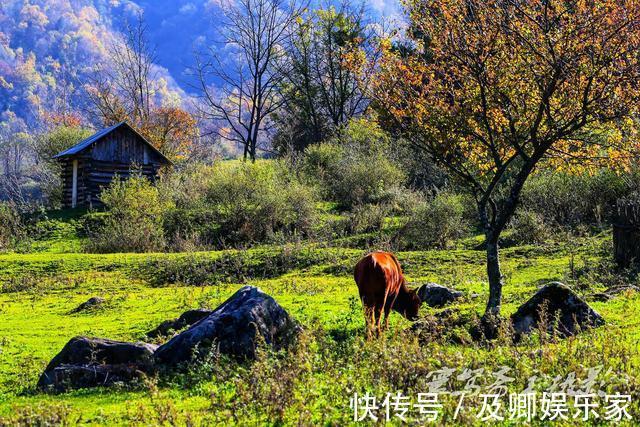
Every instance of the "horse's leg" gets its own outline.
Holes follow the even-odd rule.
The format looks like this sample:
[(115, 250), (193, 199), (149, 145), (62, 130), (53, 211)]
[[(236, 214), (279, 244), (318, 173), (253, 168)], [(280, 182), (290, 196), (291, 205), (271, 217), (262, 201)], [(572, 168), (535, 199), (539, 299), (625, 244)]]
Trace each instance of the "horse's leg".
[(365, 322), (365, 327), (367, 334), (367, 340), (372, 338), (376, 323), (375, 312), (375, 306), (371, 303), (375, 300), (366, 294), (364, 295), (361, 294), (361, 301), (363, 305), (363, 311)]
[(381, 326), (381, 320), (382, 316), (383, 306), (377, 305), (376, 304), (375, 310), (375, 314), (376, 336), (380, 336), (382, 331)]
[[(385, 289), (385, 292), (383, 300), (381, 305), (380, 306), (376, 305), (377, 315), (377, 327), (379, 335), (383, 330), (387, 329), (386, 328), (386, 324), (388, 321), (388, 312), (387, 307), (388, 293), (388, 289)], [(381, 323), (383, 310), (384, 311), (385, 319), (385, 327), (382, 327)]]
[(395, 302), (397, 298), (397, 294), (396, 294), (390, 304), (384, 306), (385, 319), (384, 322), (384, 330), (388, 330), (389, 316), (390, 312), (392, 308), (395, 304)]
[(376, 334), (376, 323), (377, 325), (376, 316), (376, 311), (375, 306), (372, 306), (368, 308), (367, 318), (366, 316), (367, 324), (368, 338), (373, 338)]

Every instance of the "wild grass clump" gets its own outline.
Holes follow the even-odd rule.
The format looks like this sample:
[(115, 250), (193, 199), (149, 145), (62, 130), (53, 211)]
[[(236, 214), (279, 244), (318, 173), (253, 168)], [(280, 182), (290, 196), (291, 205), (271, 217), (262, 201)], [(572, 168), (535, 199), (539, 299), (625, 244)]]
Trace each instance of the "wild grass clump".
[(576, 257), (572, 257), (568, 268), (564, 276), (565, 283), (583, 292), (589, 292), (598, 299), (602, 299), (607, 300), (624, 291), (629, 290), (640, 291), (640, 279), (637, 269), (633, 268), (625, 269), (620, 269), (612, 258), (610, 245), (604, 245), (604, 248), (596, 248), (592, 251), (608, 251), (597, 259), (593, 259), (587, 256)]
[(82, 418), (81, 414), (73, 410), (69, 405), (56, 403), (41, 403), (36, 405), (16, 406), (12, 409), (10, 415), (4, 417), (0, 417), (0, 426), (68, 426), (80, 424)]
[(175, 284), (191, 286), (199, 286), (216, 285), (222, 283), (244, 283), (250, 280), (271, 278), (280, 276), (291, 271), (306, 268), (334, 260), (334, 256), (329, 250), (298, 248), (292, 245), (274, 249), (234, 250), (225, 251), (219, 255), (197, 254), (169, 258), (163, 257), (147, 261), (135, 268), (134, 275), (144, 280), (152, 286), (157, 287)]
[(27, 274), (11, 275), (7, 277), (0, 278), (0, 293), (25, 292), (36, 292), (43, 289), (45, 280), (37, 274), (33, 274), (25, 273)]
[[(443, 406), (438, 419), (443, 423), (452, 423), (458, 400), (445, 392), (466, 392), (465, 405), (457, 420), (461, 425), (474, 425), (477, 421), (475, 415), (482, 405), (480, 393), (501, 392), (506, 397), (510, 393), (521, 393), (530, 385), (538, 394), (548, 390), (555, 384), (560, 387), (593, 387), (592, 392), (634, 394), (639, 384), (638, 378), (614, 374), (636, 372), (638, 361), (638, 350), (619, 329), (606, 327), (585, 332), (589, 338), (574, 337), (553, 342), (537, 340), (535, 336), (518, 345), (513, 345), (509, 339), (493, 344), (468, 342), (461, 345), (444, 342), (434, 334), (431, 340), (399, 327), (392, 328), (383, 339), (367, 341), (359, 330), (353, 330), (337, 338), (318, 325), (306, 325), (296, 345), (287, 351), (273, 352), (264, 348), (257, 352), (257, 360), (246, 363), (218, 357), (171, 380), (172, 384), (187, 385), (193, 389), (209, 389), (210, 405), (206, 412), (209, 422), (231, 418), (238, 422), (308, 425), (332, 424), (347, 425), (354, 421), (350, 401), (356, 393), (360, 396), (368, 393), (381, 403), (388, 393), (400, 392), (415, 402), (418, 393), (440, 392), (439, 399)], [(420, 423), (420, 419), (415, 412), (408, 416), (410, 422)], [(638, 410), (638, 403), (634, 401), (630, 410)], [(384, 420), (384, 407), (378, 413)], [(588, 383), (593, 374), (596, 381)]]

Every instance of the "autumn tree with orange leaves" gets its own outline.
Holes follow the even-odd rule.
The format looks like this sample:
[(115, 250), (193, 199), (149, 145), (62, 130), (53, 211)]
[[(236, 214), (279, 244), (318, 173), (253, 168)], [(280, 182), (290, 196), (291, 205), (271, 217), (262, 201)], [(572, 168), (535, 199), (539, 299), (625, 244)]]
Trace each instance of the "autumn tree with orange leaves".
[(503, 281), (499, 259), (499, 237), (515, 211), (525, 181), (544, 160), (551, 159), (580, 162), (600, 160), (619, 165), (630, 160), (635, 141), (619, 130), (637, 110), (640, 75), (640, 4), (637, 0), (599, 1), (571, 0), (409, 0), (406, 5), (410, 20), (409, 35), (401, 42), (386, 42), (378, 76), (373, 82), (372, 97), (383, 119), (454, 175), (474, 197), (486, 240), (487, 271), (490, 291), (484, 321), (494, 320), (500, 315)]
[(182, 109), (175, 107), (161, 107), (152, 109), (149, 119), (141, 125), (140, 132), (160, 150), (167, 157), (174, 160), (188, 160), (194, 149), (194, 144), (199, 140), (200, 134), (197, 121), (193, 115)]

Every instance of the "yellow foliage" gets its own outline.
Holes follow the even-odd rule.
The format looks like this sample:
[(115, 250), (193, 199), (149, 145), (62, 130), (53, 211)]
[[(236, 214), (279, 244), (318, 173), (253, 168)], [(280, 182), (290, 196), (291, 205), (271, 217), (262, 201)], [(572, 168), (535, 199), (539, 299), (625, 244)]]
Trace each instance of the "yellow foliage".
[(623, 170), (635, 159), (639, 149), (635, 123), (629, 118), (639, 105), (637, 83), (640, 79), (640, 64), (637, 54), (640, 44), (640, 5), (638, 0), (574, 1), (553, 0), (543, 3), (538, 1), (504, 2), (502, 12), (482, 0), (408, 0), (406, 4), (414, 34), (429, 34), (429, 39), (413, 38), (411, 48), (401, 51), (389, 38), (381, 41), (382, 56), (378, 65), (379, 73), (372, 81), (371, 96), (384, 113), (383, 118), (423, 144), (439, 159), (460, 174), (482, 182), (494, 179), (497, 173), (516, 159), (546, 158), (545, 164), (559, 168), (588, 170), (602, 165)]

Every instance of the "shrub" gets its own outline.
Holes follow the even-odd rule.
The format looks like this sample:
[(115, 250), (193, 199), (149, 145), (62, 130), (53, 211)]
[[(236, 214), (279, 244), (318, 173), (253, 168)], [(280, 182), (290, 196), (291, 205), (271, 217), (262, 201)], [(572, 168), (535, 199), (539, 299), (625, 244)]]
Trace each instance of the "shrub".
[(369, 233), (367, 232), (379, 231), (383, 228), (385, 219), (389, 214), (389, 207), (386, 205), (375, 205), (368, 204), (364, 205), (357, 205), (349, 214), (349, 230), (352, 234)]
[(406, 184), (409, 189), (416, 190), (420, 192), (433, 194), (433, 193), (443, 189), (450, 183), (450, 179), (446, 170), (437, 165), (428, 153), (405, 139), (399, 139), (394, 143), (393, 152), (394, 156), (407, 174), (406, 180)]
[(44, 196), (49, 206), (56, 207), (60, 205), (62, 200), (62, 184), (60, 179), (62, 170), (59, 162), (52, 158), (53, 156), (73, 146), (82, 140), (90, 136), (93, 132), (87, 129), (71, 126), (59, 126), (39, 136), (34, 141), (34, 146), (38, 161), (38, 166), (36, 169), (37, 180)]
[(464, 217), (465, 208), (463, 196), (449, 193), (440, 193), (430, 201), (422, 203), (415, 208), (405, 225), (400, 230), (397, 237), (400, 248), (409, 250), (431, 248), (448, 248), (452, 241), (465, 235), (469, 229)]
[(163, 249), (165, 242), (162, 224), (163, 215), (171, 205), (161, 197), (158, 188), (154, 186), (144, 177), (134, 176), (127, 180), (115, 179), (101, 194), (101, 199), (108, 211), (103, 223), (98, 226), (96, 230), (89, 233), (89, 241), (87, 249), (93, 252), (141, 252), (159, 250)]
[(106, 212), (91, 211), (81, 216), (80, 221), (79, 219), (81, 233), (85, 236), (90, 236), (98, 232), (106, 225), (107, 219), (110, 215)]
[(31, 219), (32, 224), (29, 229), (30, 235), (35, 239), (42, 240), (59, 238), (75, 234), (77, 230), (77, 221), (73, 220), (64, 220), (49, 218), (45, 217), (41, 219), (36, 217)]
[(214, 207), (220, 226), (220, 234), (232, 242), (256, 242), (268, 240), (276, 232), (282, 232), (288, 235), (305, 234), (310, 228), (315, 208), (315, 201), (312, 190), (305, 186), (288, 174), (279, 169), (280, 165), (268, 162), (261, 162), (257, 164), (236, 163), (230, 166), (219, 165), (216, 176), (208, 185), (205, 196), (206, 202)]
[(0, 202), (0, 251), (6, 251), (14, 248), (27, 237), (26, 229), (19, 212), (14, 204), (7, 202)]
[(548, 223), (554, 223), (560, 225), (574, 227), (580, 224), (600, 224), (611, 219), (615, 211), (615, 203), (617, 199), (625, 195), (633, 186), (626, 183), (625, 178), (610, 171), (601, 171), (593, 175), (584, 174), (580, 175), (575, 175), (559, 172), (546, 172), (532, 176), (526, 183), (522, 193), (520, 206), (525, 210), (537, 213)]
[(325, 198), (337, 202), (342, 208), (350, 209), (358, 205), (381, 203), (389, 199), (389, 193), (405, 182), (405, 174), (393, 159), (390, 148), (390, 142), (386, 134), (375, 125), (362, 120), (357, 120), (352, 122), (335, 137), (328, 142), (311, 146), (306, 150), (302, 168), (307, 178), (319, 184), (323, 191)]
[(163, 226), (165, 230), (168, 242), (173, 250), (182, 251), (191, 245), (195, 249), (214, 245), (217, 241), (220, 231), (220, 226), (218, 223), (218, 218), (215, 213), (211, 208), (199, 203), (195, 203), (196, 206), (176, 207), (167, 211), (164, 218), (164, 222)]
[(308, 235), (314, 222), (317, 200), (314, 189), (298, 180), (295, 175), (279, 161), (260, 161), (255, 164), (231, 161), (217, 163), (212, 166), (189, 172), (199, 178), (183, 177), (178, 189), (172, 189), (176, 203), (176, 209), (166, 215), (165, 225), (168, 236), (195, 236), (202, 241), (216, 245), (258, 243), (284, 236), (288, 238)]
[(409, 215), (415, 208), (415, 207), (425, 202), (425, 194), (402, 186), (394, 186), (385, 191), (383, 204), (388, 208), (389, 215)]
[(542, 216), (537, 212), (526, 210), (518, 210), (511, 220), (509, 228), (511, 229), (510, 239), (519, 244), (538, 244), (543, 243), (549, 238), (551, 233)]

